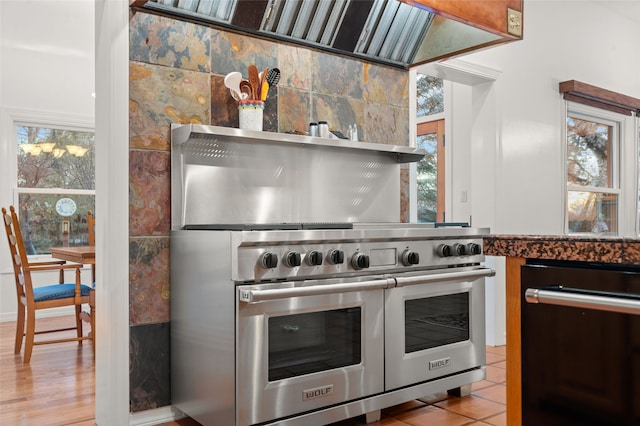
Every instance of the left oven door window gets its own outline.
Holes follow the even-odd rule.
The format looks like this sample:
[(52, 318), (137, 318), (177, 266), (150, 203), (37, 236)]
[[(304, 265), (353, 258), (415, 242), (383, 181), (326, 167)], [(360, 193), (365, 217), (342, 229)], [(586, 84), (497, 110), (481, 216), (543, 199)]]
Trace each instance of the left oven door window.
[(361, 361), (361, 307), (351, 307), (350, 308), (272, 317), (268, 321), (269, 360), (268, 381), (274, 381), (324, 371), (351, 365), (358, 365)]

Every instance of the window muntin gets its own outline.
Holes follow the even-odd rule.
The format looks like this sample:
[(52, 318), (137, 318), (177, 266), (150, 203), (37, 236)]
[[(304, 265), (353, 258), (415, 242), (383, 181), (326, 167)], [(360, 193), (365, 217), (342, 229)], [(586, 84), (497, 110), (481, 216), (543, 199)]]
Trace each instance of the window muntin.
[(567, 114), (566, 123), (567, 181), (567, 233), (593, 233), (611, 235), (618, 235), (620, 184), (619, 172), (620, 166), (620, 123), (604, 117), (590, 115), (570, 109)]
[[(86, 245), (88, 240), (86, 219), (88, 210), (95, 210), (95, 173), (94, 132), (85, 130), (30, 124), (16, 123), (15, 128), (17, 169), (15, 202), (18, 210), (23, 237), (28, 255), (49, 254), (49, 247), (64, 245)], [(61, 209), (62, 204), (73, 208)]]

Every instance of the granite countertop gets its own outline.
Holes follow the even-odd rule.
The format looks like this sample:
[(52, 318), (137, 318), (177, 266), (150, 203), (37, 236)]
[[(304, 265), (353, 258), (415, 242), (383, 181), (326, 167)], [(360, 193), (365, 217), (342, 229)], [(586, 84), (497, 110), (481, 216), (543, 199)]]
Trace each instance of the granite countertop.
[(543, 235), (499, 235), (484, 236), (483, 249), (485, 254), (492, 256), (502, 256), (526, 258), (563, 260), (640, 265), (640, 239), (636, 238), (579, 236)]

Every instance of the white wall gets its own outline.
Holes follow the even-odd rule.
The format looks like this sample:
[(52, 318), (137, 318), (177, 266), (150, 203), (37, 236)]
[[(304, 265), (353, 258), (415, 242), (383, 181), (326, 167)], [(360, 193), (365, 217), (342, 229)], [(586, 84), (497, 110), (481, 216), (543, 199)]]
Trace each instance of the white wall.
[[(93, 123), (94, 117), (94, 25), (94, 0), (0, 0), (0, 117), (2, 121), (0, 132), (0, 206), (6, 207), (13, 203), (13, 184), (15, 172), (15, 148), (7, 122), (10, 116), (50, 116), (62, 117), (72, 121), (76, 119), (84, 123)], [(0, 247), (0, 321), (15, 320), (16, 300), (13, 276), (3, 229)], [(39, 285), (49, 282), (49, 277), (40, 275), (34, 278)], [(88, 270), (83, 278), (87, 282), (91, 279)], [(58, 278), (54, 273), (53, 280)]]
[[(563, 128), (564, 102), (558, 90), (559, 81), (577, 80), (613, 91), (640, 98), (640, 2), (575, 0), (524, 0), (524, 40), (488, 49), (437, 64), (429, 64), (419, 70), (454, 81), (451, 87), (453, 106), (446, 131), (447, 149), (447, 220), (471, 222), (474, 227), (490, 227), (493, 234), (562, 234), (564, 221)], [(486, 263), (497, 270), (496, 278), (487, 279), (487, 342), (494, 345), (505, 344), (505, 319), (504, 259), (488, 258)], [(467, 193), (467, 201), (463, 201), (462, 193)]]
[[(637, 2), (619, 1), (596, 2), (592, 1), (524, 0), (524, 40), (467, 55), (460, 59), (468, 63), (497, 69), (501, 73), (491, 87), (474, 85), (472, 129), (468, 152), (472, 157), (472, 166), (454, 171), (462, 176), (471, 173), (470, 208), (476, 226), (490, 226), (493, 233), (520, 234), (563, 234), (563, 194), (565, 180), (563, 175), (562, 155), (564, 144), (562, 138), (564, 102), (558, 91), (559, 81), (576, 80), (624, 94), (640, 98), (640, 7)], [(454, 199), (454, 209), (467, 209)], [(495, 141), (486, 140), (494, 132)]]

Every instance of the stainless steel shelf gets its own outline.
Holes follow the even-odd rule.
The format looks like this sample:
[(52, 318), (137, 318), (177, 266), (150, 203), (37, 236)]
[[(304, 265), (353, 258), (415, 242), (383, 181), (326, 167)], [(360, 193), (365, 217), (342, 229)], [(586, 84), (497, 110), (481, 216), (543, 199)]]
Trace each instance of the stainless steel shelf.
[(172, 143), (183, 144), (191, 139), (206, 139), (239, 143), (256, 144), (294, 145), (311, 148), (316, 147), (340, 150), (354, 150), (376, 152), (390, 155), (399, 163), (408, 163), (420, 161), (427, 153), (423, 150), (410, 147), (353, 141), (342, 139), (332, 139), (273, 132), (243, 130), (234, 128), (192, 124), (182, 125), (172, 123)]

